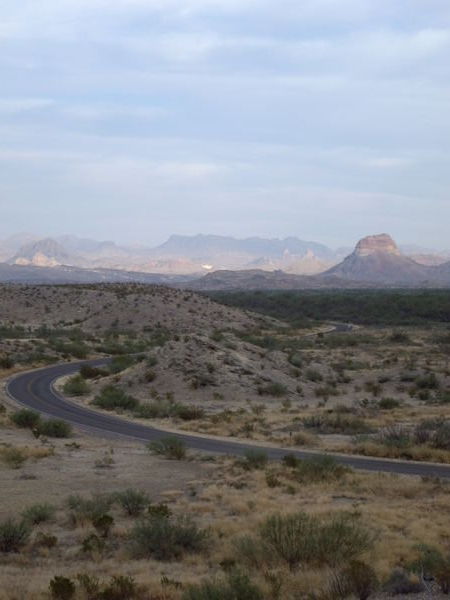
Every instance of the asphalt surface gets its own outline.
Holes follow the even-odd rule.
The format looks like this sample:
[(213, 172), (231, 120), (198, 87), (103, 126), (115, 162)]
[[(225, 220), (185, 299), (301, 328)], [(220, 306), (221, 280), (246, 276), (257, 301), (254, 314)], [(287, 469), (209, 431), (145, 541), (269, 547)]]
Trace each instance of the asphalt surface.
[[(107, 364), (108, 359), (94, 360), (60, 364), (16, 375), (7, 384), (7, 393), (14, 400), (25, 407), (35, 410), (48, 417), (59, 418), (69, 422), (75, 427), (87, 433), (94, 433), (106, 438), (121, 437), (146, 442), (157, 440), (168, 435), (166, 431), (126, 420), (112, 415), (104, 414), (76, 404), (58, 394), (53, 387), (54, 381), (63, 376), (77, 372), (82, 365), (101, 366)], [(403, 461), (395, 461), (333, 454), (337, 461), (355, 469), (411, 475), (445, 478), (450, 478), (450, 465), (441, 465)], [(188, 448), (213, 454), (243, 455), (247, 449), (263, 449), (271, 459), (280, 459), (289, 452), (300, 458), (318, 456), (315, 452), (250, 444), (200, 436), (193, 434), (175, 434), (178, 438), (184, 441)]]

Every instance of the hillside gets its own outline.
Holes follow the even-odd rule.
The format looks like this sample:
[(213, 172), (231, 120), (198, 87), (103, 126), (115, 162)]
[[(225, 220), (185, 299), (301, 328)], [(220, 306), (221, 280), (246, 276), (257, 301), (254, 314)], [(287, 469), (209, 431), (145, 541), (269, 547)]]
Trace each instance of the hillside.
[(326, 271), (323, 276), (335, 276), (347, 280), (369, 282), (384, 285), (401, 285), (426, 286), (434, 283), (438, 283), (441, 279), (433, 268), (418, 263), (402, 254), (393, 239), (387, 233), (364, 238), (358, 242), (354, 251), (339, 264)]

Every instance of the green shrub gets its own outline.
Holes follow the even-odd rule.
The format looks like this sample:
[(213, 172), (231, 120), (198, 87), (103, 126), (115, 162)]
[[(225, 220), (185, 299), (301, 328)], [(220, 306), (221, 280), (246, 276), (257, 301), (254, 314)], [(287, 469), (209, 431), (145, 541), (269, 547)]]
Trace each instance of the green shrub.
[(192, 521), (186, 517), (179, 517), (175, 519), (170, 517), (150, 516), (136, 523), (130, 534), (130, 546), (132, 554), (135, 558), (153, 558), (164, 561), (178, 559), (186, 552), (198, 552), (204, 548), (208, 535), (206, 531), (202, 530)]
[(49, 549), (53, 548), (57, 545), (58, 541), (57, 537), (52, 535), (46, 534), (42, 532), (38, 532), (34, 541), (34, 545), (40, 547)]
[(308, 380), (315, 383), (321, 382), (323, 381), (323, 377), (321, 373), (317, 369), (309, 368), (308, 370), (307, 368), (305, 375), (307, 380)]
[(0, 360), (0, 368), (3, 369), (9, 369), (13, 368), (14, 364), (14, 362), (12, 358), (10, 357), (1, 357)]
[(147, 447), (151, 453), (158, 455), (162, 455), (170, 459), (181, 460), (186, 458), (186, 446), (183, 441), (175, 436), (167, 436), (153, 442), (148, 442)]
[(21, 409), (14, 412), (10, 417), (12, 422), (19, 427), (32, 429), (38, 425), (40, 421), (40, 414), (32, 410), (26, 409)]
[(87, 554), (101, 554), (105, 547), (105, 543), (104, 539), (100, 538), (95, 534), (91, 533), (82, 540), (82, 551)]
[(79, 495), (71, 495), (67, 500), (67, 504), (73, 515), (74, 520), (77, 522), (91, 521), (92, 522), (106, 514), (111, 508), (115, 500), (114, 495), (108, 494), (97, 494), (99, 495), (94, 495), (90, 498), (84, 498)]
[(263, 541), (268, 544), (277, 555), (288, 564), (292, 570), (302, 563), (311, 563), (314, 557), (314, 543), (317, 536), (317, 524), (315, 519), (302, 512), (289, 515), (273, 515), (267, 518), (260, 529), (260, 535)]
[(373, 542), (373, 536), (358, 521), (355, 517), (346, 513), (335, 513), (330, 517), (321, 519), (302, 512), (286, 515), (275, 514), (267, 518), (260, 528), (260, 537), (273, 551), (293, 569), (302, 564), (336, 566), (357, 558), (364, 552), (370, 548)]
[(55, 576), (50, 582), (49, 589), (51, 596), (54, 600), (71, 600), (75, 595), (76, 589), (75, 585), (71, 579), (61, 576)]
[(154, 355), (148, 355), (147, 359), (146, 360), (146, 365), (150, 368), (154, 367), (158, 364), (158, 360), (156, 356)]
[(387, 397), (386, 397), (379, 400), (378, 405), (381, 410), (391, 410), (397, 408), (401, 406), (401, 402), (398, 400), (393, 398)]
[(322, 434), (335, 434), (354, 435), (372, 432), (372, 428), (362, 419), (349, 414), (336, 413), (338, 414), (312, 415), (308, 417), (304, 417), (302, 421), (304, 428), (313, 429)]
[(138, 401), (133, 397), (127, 394), (120, 388), (112, 384), (110, 384), (103, 387), (100, 393), (94, 399), (92, 403), (97, 406), (106, 410), (124, 409), (125, 410), (135, 410), (138, 406)]
[(15, 469), (20, 469), (28, 458), (22, 449), (13, 447), (5, 447), (0, 449), (0, 457), (5, 464), (10, 468)]
[(150, 500), (148, 496), (144, 491), (129, 488), (121, 492), (116, 493), (116, 499), (128, 516), (136, 516), (142, 513), (149, 504)]
[(135, 363), (135, 359), (129, 355), (120, 355), (114, 357), (108, 366), (111, 373), (116, 374), (127, 369)]
[(46, 503), (36, 504), (32, 505), (26, 509), (22, 513), (22, 517), (24, 521), (34, 525), (49, 521), (52, 519), (56, 511), (56, 506)]
[(149, 505), (147, 510), (148, 514), (152, 517), (163, 518), (169, 518), (172, 514), (171, 510), (166, 503), (160, 503), (152, 505), (154, 504)]
[(92, 523), (94, 527), (100, 536), (104, 538), (107, 538), (114, 524), (114, 519), (110, 514), (105, 513), (92, 519)]
[(60, 438), (66, 438), (72, 436), (72, 426), (67, 422), (63, 420), (57, 419), (48, 419), (40, 422), (38, 429), (39, 434), (49, 437)]
[(350, 597), (356, 596), (359, 600), (366, 600), (378, 589), (378, 579), (374, 570), (371, 566), (361, 561), (353, 560), (345, 567), (334, 575), (331, 586), (331, 594), (333, 598), (345, 600)]
[(109, 584), (104, 589), (99, 596), (99, 600), (132, 600), (138, 597), (139, 592), (138, 587), (132, 577), (120, 575), (118, 576), (113, 576)]
[(268, 462), (268, 455), (266, 451), (260, 449), (254, 448), (256, 449), (249, 449), (245, 450), (243, 460), (238, 461), (241, 466), (248, 470), (261, 469), (265, 468)]
[(187, 588), (183, 594), (182, 600), (263, 600), (264, 597), (259, 587), (252, 583), (247, 575), (238, 571), (234, 571), (229, 573), (226, 579), (211, 580), (207, 580), (197, 585), (192, 585)]
[(383, 586), (383, 591), (394, 596), (402, 594), (416, 594), (422, 592), (424, 588), (420, 582), (412, 578), (410, 573), (401, 568), (397, 568), (392, 571), (390, 576)]
[(0, 552), (11, 553), (19, 552), (22, 547), (27, 543), (31, 532), (30, 526), (24, 521), (18, 522), (12, 519), (7, 519), (7, 520), (0, 522)]
[(350, 472), (350, 469), (344, 465), (337, 462), (335, 458), (325, 455), (319, 455), (314, 457), (301, 460), (300, 459), (296, 466), (295, 476), (298, 481), (304, 483), (309, 483), (329, 481), (335, 481), (341, 479)]
[(206, 412), (201, 408), (193, 405), (177, 404), (179, 403), (173, 405), (172, 415), (181, 419), (185, 421), (195, 420), (203, 418)]
[(415, 379), (415, 384), (418, 389), (433, 390), (439, 389), (440, 384), (438, 379), (434, 373), (430, 373), (420, 376)]
[(77, 374), (68, 379), (65, 383), (63, 387), (63, 391), (66, 395), (71, 396), (80, 396), (85, 395), (89, 393), (90, 389), (84, 378), (81, 375)]
[(80, 376), (84, 379), (92, 379), (103, 376), (107, 375), (109, 373), (103, 369), (98, 368), (87, 365), (83, 365), (80, 369), (80, 373), (79, 371)]
[(258, 393), (262, 395), (269, 395), (275, 397), (280, 397), (284, 396), (288, 394), (288, 390), (286, 386), (278, 382), (271, 382), (264, 386), (258, 388)]

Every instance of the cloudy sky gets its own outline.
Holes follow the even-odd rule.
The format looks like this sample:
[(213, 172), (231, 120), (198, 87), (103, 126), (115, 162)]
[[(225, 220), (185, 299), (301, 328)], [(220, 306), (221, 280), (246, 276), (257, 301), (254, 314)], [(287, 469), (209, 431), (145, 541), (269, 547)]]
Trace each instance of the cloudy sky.
[(45, 234), (68, 233), (127, 242), (159, 243), (172, 233), (208, 233), (276, 237), (292, 235), (336, 245), (348, 244), (369, 233), (389, 232), (402, 242), (449, 249), (450, 195), (450, 1), (446, 0), (38, 0), (1, 0), (0, 9), (0, 238), (21, 230)]

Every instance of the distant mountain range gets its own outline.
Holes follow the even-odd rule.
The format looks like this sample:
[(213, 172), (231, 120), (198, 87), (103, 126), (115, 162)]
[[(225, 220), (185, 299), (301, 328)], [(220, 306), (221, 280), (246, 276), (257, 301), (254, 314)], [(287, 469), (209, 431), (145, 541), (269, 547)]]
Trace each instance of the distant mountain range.
[(161, 245), (154, 248), (119, 246), (112, 241), (101, 242), (69, 236), (39, 239), (30, 234), (19, 234), (0, 243), (0, 256), (3, 261), (12, 265), (47, 267), (70, 266), (85, 268), (104, 268), (168, 274), (190, 274), (199, 276), (212, 270), (258, 268), (269, 271), (282, 269), (289, 273), (306, 274), (314, 274), (325, 270), (337, 262), (337, 256), (332, 250), (320, 243), (303, 241), (294, 237), (283, 239), (265, 239), (256, 237), (244, 239), (223, 236), (207, 235), (186, 236), (174, 235)]
[(31, 234), (17, 234), (0, 243), (0, 281), (66, 282), (133, 281), (170, 284), (192, 282), (188, 285), (194, 289), (293, 289), (335, 287), (387, 286), (450, 286), (450, 257), (417, 247), (408, 248), (410, 255), (405, 254), (387, 234), (369, 236), (361, 240), (354, 250), (342, 249), (335, 252), (322, 244), (291, 237), (282, 240), (253, 237), (245, 239), (211, 235), (182, 236), (174, 235), (161, 245), (154, 248), (120, 246), (111, 241), (99, 241), (68, 236), (41, 239)]
[(266, 289), (303, 289), (326, 288), (397, 287), (450, 287), (450, 261), (434, 266), (420, 264), (402, 253), (392, 238), (386, 234), (364, 237), (343, 261), (322, 273), (312, 276), (303, 276), (289, 275), (281, 271), (270, 273), (260, 270), (234, 271), (219, 271), (205, 275), (204, 277), (187, 285), (190, 289), (201, 290)]

